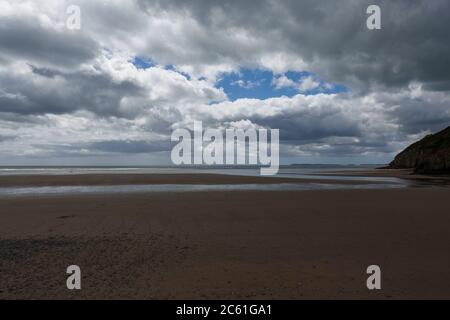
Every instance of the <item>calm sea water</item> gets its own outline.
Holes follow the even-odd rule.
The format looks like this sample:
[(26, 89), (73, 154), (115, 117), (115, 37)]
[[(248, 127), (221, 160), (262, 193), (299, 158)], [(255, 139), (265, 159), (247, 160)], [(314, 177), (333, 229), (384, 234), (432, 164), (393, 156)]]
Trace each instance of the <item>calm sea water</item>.
[[(170, 184), (91, 186), (63, 186), (41, 187), (8, 187), (0, 188), (0, 196), (50, 195), (63, 194), (110, 193), (143, 192), (188, 192), (244, 190), (278, 191), (289, 190), (318, 190), (337, 189), (398, 188), (411, 186), (411, 181), (396, 178), (382, 177), (326, 176), (326, 172), (364, 170), (371, 167), (315, 166), (305, 167), (282, 167), (276, 177), (293, 178), (303, 178), (314, 180), (314, 183), (291, 183), (269, 184), (243, 184), (237, 185), (227, 184), (205, 185), (198, 184), (196, 185)], [(64, 175), (87, 174), (194, 174), (202, 173), (245, 176), (259, 176), (259, 168), (197, 168), (163, 167), (0, 167), (0, 176), (11, 175)], [(366, 184), (332, 184), (320, 182), (325, 179), (340, 180), (366, 181)]]

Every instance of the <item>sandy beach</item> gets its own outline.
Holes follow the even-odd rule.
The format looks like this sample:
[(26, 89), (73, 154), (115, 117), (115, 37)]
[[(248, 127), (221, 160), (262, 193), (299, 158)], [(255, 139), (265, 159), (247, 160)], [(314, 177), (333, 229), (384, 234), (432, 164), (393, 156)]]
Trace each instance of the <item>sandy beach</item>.
[[(436, 187), (377, 190), (194, 192), (119, 194), (95, 194), (76, 196), (8, 197), (0, 198), (0, 299), (85, 299), (130, 298), (162, 299), (351, 299), (450, 298), (450, 220), (449, 189)], [(380, 265), (382, 272), (382, 291), (369, 291), (366, 287), (366, 267), (373, 264)], [(65, 287), (67, 265), (78, 264), (82, 271), (82, 290), (70, 291)], [(213, 179), (217, 183), (228, 183), (242, 179), (235, 177), (185, 176), (183, 182)], [(54, 183), (56, 177), (40, 177), (41, 182)], [(180, 177), (166, 175), (166, 182)], [(3, 185), (8, 184), (2, 176)]]

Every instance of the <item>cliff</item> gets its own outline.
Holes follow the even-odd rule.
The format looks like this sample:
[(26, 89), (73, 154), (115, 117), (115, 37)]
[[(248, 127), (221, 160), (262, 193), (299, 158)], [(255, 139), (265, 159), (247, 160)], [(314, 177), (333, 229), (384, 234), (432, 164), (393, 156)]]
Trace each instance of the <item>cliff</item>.
[(393, 161), (389, 164), (389, 168), (393, 168), (397, 169), (404, 168), (413, 168), (415, 173), (432, 174), (450, 173), (450, 127), (449, 127), (435, 134), (428, 135), (419, 141), (414, 143), (397, 155)]

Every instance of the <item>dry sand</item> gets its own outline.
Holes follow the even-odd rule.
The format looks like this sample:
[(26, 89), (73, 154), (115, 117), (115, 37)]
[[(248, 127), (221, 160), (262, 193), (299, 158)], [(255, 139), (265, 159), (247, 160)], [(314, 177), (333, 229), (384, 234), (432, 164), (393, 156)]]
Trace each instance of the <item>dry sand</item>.
[[(64, 298), (82, 299), (86, 298), (219, 299), (237, 299), (368, 298), (372, 299), (401, 298), (450, 298), (450, 190), (445, 188), (417, 188), (415, 189), (256, 192), (215, 192), (122, 194), (0, 199), (0, 298)], [(70, 291), (65, 288), (66, 266), (78, 264), (82, 271), (82, 291)], [(382, 291), (368, 291), (366, 287), (366, 267), (372, 264), (380, 265), (382, 272)]]

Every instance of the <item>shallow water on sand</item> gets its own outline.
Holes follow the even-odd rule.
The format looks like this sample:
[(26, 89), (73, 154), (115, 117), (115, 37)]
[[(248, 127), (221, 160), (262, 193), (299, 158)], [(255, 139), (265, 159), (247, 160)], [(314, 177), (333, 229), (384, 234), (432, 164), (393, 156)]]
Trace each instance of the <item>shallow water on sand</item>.
[(285, 191), (308, 190), (327, 190), (350, 189), (376, 189), (397, 188), (406, 187), (402, 184), (363, 184), (359, 185), (339, 184), (309, 183), (283, 183), (279, 184), (218, 184), (214, 185), (204, 184), (162, 184), (140, 185), (124, 185), (102, 186), (59, 186), (37, 187), (8, 187), (0, 188), (0, 196), (29, 196), (83, 194), (104, 193), (128, 193), (151, 192), (198, 192), (221, 191)]
[[(28, 187), (0, 187), (0, 197), (21, 196), (64, 195), (75, 194), (145, 192), (194, 192), (217, 191), (276, 191), (299, 190), (327, 190), (350, 189), (377, 189), (430, 186), (429, 182), (423, 182), (390, 177), (371, 177), (348, 175), (333, 176), (332, 180), (347, 182), (351, 180), (356, 182), (355, 184), (345, 183), (323, 183), (323, 179), (328, 181), (331, 177), (325, 174), (337, 171), (344, 172), (351, 172), (362, 169), (354, 166), (347, 167), (320, 166), (302, 168), (282, 167), (275, 177), (282, 178), (288, 178), (307, 179), (314, 182), (297, 183), (257, 184), (184, 184), (112, 185), (92, 186), (50, 186)], [(0, 176), (21, 175), (69, 175), (92, 174), (194, 174), (200, 173), (243, 176), (259, 176), (260, 170), (256, 168), (186, 168), (164, 167), (8, 167), (0, 167)]]

